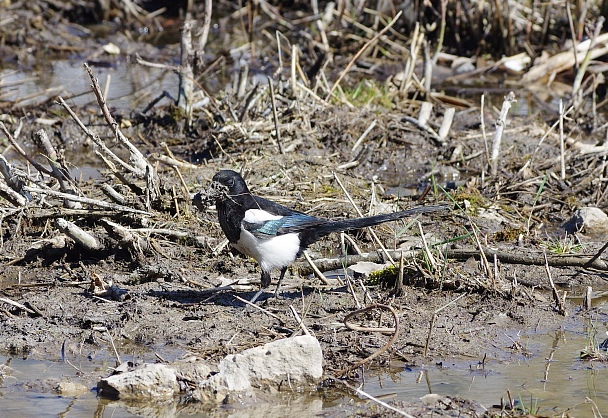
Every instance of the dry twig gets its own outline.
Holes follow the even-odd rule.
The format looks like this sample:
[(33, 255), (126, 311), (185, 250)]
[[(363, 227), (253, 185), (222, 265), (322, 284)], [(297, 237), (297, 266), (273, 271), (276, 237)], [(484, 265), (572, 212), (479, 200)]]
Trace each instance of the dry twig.
[(552, 294), (554, 301), (556, 305), (556, 309), (561, 316), (567, 316), (567, 310), (565, 304), (567, 293), (565, 290), (563, 293), (563, 299), (559, 294), (558, 290), (556, 288), (552, 278), (547, 258), (546, 253), (542, 253), (545, 259), (545, 268), (550, 284), (552, 290)]
[[(344, 325), (348, 328), (352, 330), (364, 332), (370, 332), (393, 333), (392, 337), (385, 345), (368, 357), (338, 372), (337, 375), (342, 376), (376, 358), (390, 348), (396, 340), (399, 332), (399, 321), (398, 316), (394, 308), (388, 305), (378, 304), (373, 304), (353, 312), (347, 315), (344, 320)], [(362, 327), (354, 325), (349, 322), (353, 317), (372, 310), (383, 310), (388, 311), (392, 314), (394, 326), (393, 328), (378, 328)]]
[(512, 105), (512, 103), (516, 101), (514, 92), (510, 92), (505, 98), (503, 102), (502, 108), (499, 117), (496, 121), (496, 130), (493, 139), (492, 143), (491, 158), (490, 160), (491, 164), (491, 172), (492, 176), (496, 177), (498, 170), (498, 159), (500, 152), (501, 143), (502, 137), (503, 132), (507, 122), (506, 121), (508, 112)]
[(395, 24), (400, 17), (403, 11), (399, 11), (396, 16), (392, 19), (390, 23), (386, 26), (364, 45), (351, 59), (331, 88), (325, 100), (326, 105), (328, 103), (334, 92), (339, 85), (341, 81), (356, 61), (363, 53), (366, 50), (372, 45), (376, 43), (378, 40), (380, 38)]

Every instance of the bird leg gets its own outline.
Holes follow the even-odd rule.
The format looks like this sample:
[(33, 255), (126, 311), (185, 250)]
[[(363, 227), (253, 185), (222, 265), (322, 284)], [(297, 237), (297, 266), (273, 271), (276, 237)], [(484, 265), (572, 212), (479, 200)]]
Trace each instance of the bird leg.
[(253, 297), (249, 302), (250, 304), (254, 304), (260, 296), (263, 293), (264, 289), (260, 289)]
[[(271, 280), (270, 273), (262, 270), (261, 277), (261, 288), (254, 296), (250, 301), (250, 303), (254, 304), (263, 292), (265, 288), (271, 284)], [(285, 274), (287, 270), (287, 267), (283, 267), (280, 272), (280, 275), (276, 289), (274, 293), (274, 297), (278, 299), (278, 296), (282, 280), (284, 279)]]
[(261, 277), (261, 287), (260, 289), (249, 302), (252, 304), (255, 303), (260, 296), (263, 292), (265, 288), (266, 288), (271, 284), (271, 280), (270, 273), (262, 270)]
[(275, 298), (278, 298), (279, 291), (280, 289), (281, 283), (287, 270), (287, 266), (285, 267), (283, 267), (280, 272), (280, 277), (274, 294)]
[(271, 280), (270, 273), (262, 270), (261, 277), (261, 288), (263, 289), (271, 285)]

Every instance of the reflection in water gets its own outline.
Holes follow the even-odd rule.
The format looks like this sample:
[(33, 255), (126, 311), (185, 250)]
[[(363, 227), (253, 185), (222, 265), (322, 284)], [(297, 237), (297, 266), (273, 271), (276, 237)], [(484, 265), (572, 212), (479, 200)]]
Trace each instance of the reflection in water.
[(128, 416), (163, 417), (188, 417), (197, 416), (206, 417), (210, 416), (223, 417), (233, 416), (250, 417), (287, 417), (292, 418), (317, 416), (322, 412), (323, 402), (318, 396), (303, 396), (298, 394), (294, 396), (287, 396), (280, 399), (274, 399), (268, 402), (262, 401), (238, 403), (228, 406), (210, 406), (206, 407), (198, 403), (176, 402), (155, 403), (151, 402), (130, 402), (101, 400), (95, 416), (110, 416), (115, 417)]
[[(590, 398), (601, 411), (608, 411), (608, 372), (606, 364), (579, 360), (579, 353), (586, 343), (587, 333), (559, 330), (549, 334), (505, 336), (504, 341), (495, 342), (493, 357), (480, 364), (475, 360), (435, 361), (419, 368), (400, 367), (398, 373), (374, 375), (370, 371), (362, 389), (373, 396), (413, 402), (430, 393), (460, 397), (477, 401), (486, 407), (512, 403), (520, 408), (537, 408), (538, 413), (559, 413), (567, 409), (575, 416), (593, 416), (592, 404), (584, 401)], [(200, 415), (229, 416), (244, 413), (249, 416), (284, 416), (287, 410), (290, 417), (315, 416), (326, 411), (336, 412), (349, 399), (341, 397), (329, 402), (330, 394), (325, 393), (325, 401), (318, 396), (303, 396), (286, 394), (281, 398), (258, 399), (253, 405), (243, 402), (211, 409), (199, 404), (189, 404), (182, 399), (175, 402), (161, 402), (130, 403), (98, 399), (91, 388), (94, 383), (72, 396), (60, 396), (49, 393), (58, 379), (78, 381), (78, 372), (67, 364), (13, 358), (10, 364), (13, 372), (0, 383), (0, 400), (4, 416), (78, 416), (121, 417), (140, 416), (167, 417)], [(104, 374), (96, 365), (90, 364), (87, 372), (93, 379)], [(0, 362), (7, 363), (7, 357), (0, 357)], [(518, 346), (514, 354), (509, 351)]]
[[(460, 361), (443, 362), (442, 366), (429, 365), (418, 369), (411, 369), (400, 372), (397, 380), (382, 379), (382, 385), (369, 379), (363, 390), (375, 396), (393, 392), (399, 400), (412, 401), (431, 393), (461, 397), (478, 401), (487, 408), (512, 402), (528, 409), (536, 406), (540, 413), (560, 412), (568, 409), (576, 416), (594, 416), (591, 403), (585, 402), (588, 397), (596, 404), (600, 411), (608, 411), (608, 392), (604, 390), (608, 383), (608, 370), (606, 364), (579, 360), (579, 353), (586, 345), (587, 334), (559, 330), (551, 334), (514, 337), (520, 345), (533, 354), (530, 358), (524, 355), (508, 361), (487, 359), (484, 365), (464, 360)], [(508, 349), (508, 343), (502, 346)]]
[[(48, 96), (54, 96), (61, 95), (70, 106), (80, 106), (97, 102), (89, 86), (90, 82), (81, 61), (56, 60), (48, 63), (48, 67), (37, 72), (34, 77), (30, 74), (7, 69), (0, 71), (0, 78), (4, 86), (11, 86), (2, 89), (3, 100), (18, 102), (19, 106), (31, 104)], [(141, 111), (164, 90), (177, 97), (178, 85), (178, 76), (171, 71), (151, 68), (125, 61), (112, 66), (93, 68), (94, 73), (99, 80), (102, 89), (107, 90), (106, 98), (112, 108)], [(51, 89), (53, 94), (41, 94), (45, 91), (51, 93)], [(23, 100), (29, 96), (32, 100)]]
[[(322, 412), (323, 402), (319, 396), (303, 396), (299, 394), (285, 393), (281, 396), (267, 395), (272, 398), (259, 397), (254, 403), (245, 398), (235, 398), (235, 403), (228, 406), (206, 405), (198, 403), (189, 403), (187, 399), (177, 399), (173, 401), (162, 401), (148, 400), (141, 402), (111, 400), (98, 398), (92, 384), (69, 395), (60, 395), (53, 393), (58, 381), (77, 381), (79, 373), (75, 368), (65, 363), (8, 358), (0, 356), (0, 363), (10, 363), (13, 375), (5, 377), (4, 381), (0, 380), (0, 409), (2, 417), (47, 417), (68, 416), (81, 417), (88, 416), (117, 418), (142, 416), (153, 417), (189, 417), (194, 415), (205, 416), (260, 416), (277, 417), (286, 416), (287, 410), (290, 418), (316, 416)], [(96, 377), (92, 363), (83, 369), (92, 378)], [(100, 377), (108, 373), (98, 371)]]

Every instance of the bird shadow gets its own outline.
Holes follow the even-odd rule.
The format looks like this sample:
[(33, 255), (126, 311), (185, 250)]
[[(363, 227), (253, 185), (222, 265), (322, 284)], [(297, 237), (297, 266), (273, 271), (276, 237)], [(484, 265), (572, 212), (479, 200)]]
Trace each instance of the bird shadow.
[[(253, 298), (257, 291), (224, 290), (211, 293), (207, 290), (203, 291), (199, 291), (192, 289), (180, 289), (178, 290), (150, 290), (148, 293), (149, 296), (182, 305), (186, 307), (198, 305), (213, 305), (239, 308), (244, 308), (248, 304), (236, 298), (237, 297), (248, 301)], [(258, 297), (256, 304), (262, 306), (273, 302), (288, 301), (290, 302), (313, 293), (316, 289), (309, 287), (281, 290), (277, 299), (274, 295), (275, 288), (270, 287)]]

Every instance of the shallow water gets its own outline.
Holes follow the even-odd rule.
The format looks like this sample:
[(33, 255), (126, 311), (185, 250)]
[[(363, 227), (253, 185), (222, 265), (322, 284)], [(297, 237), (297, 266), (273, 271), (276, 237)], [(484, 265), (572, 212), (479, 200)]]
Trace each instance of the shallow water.
[[(437, 360), (421, 367), (412, 368), (394, 363), (394, 373), (368, 374), (361, 389), (373, 396), (412, 402), (430, 393), (455, 396), (477, 401), (487, 408), (509, 402), (508, 390), (515, 405), (545, 414), (569, 411), (575, 416), (593, 416), (593, 405), (585, 399), (590, 398), (600, 411), (608, 411), (608, 374), (607, 365), (599, 362), (580, 360), (579, 353), (586, 343), (587, 333), (583, 328), (558, 330), (543, 334), (519, 335), (512, 333), (488, 349), (488, 356), (482, 365), (480, 359)], [(63, 396), (41, 392), (39, 382), (53, 377), (78, 381), (76, 369), (65, 363), (12, 358), (9, 366), (14, 370), (0, 385), (0, 408), (5, 416), (36, 417), (57, 416), (99, 416), (126, 417), (152, 414), (156, 416), (181, 416), (204, 415), (210, 412), (194, 405), (158, 404), (148, 402), (144, 405), (136, 405), (98, 399), (93, 388), (77, 396)], [(351, 399), (345, 397), (325, 403), (316, 396), (307, 399), (289, 400), (290, 405), (298, 404), (298, 409), (305, 414), (317, 414), (323, 411), (340, 411)], [(275, 414), (287, 405), (256, 405), (258, 412)], [(102, 366), (91, 363), (79, 366), (87, 373), (104, 375)], [(521, 347), (514, 356), (505, 342), (517, 342)], [(231, 412), (227, 410), (216, 410), (214, 415), (227, 416)], [(0, 362), (5, 363), (8, 358), (0, 356)], [(274, 406), (280, 409), (271, 411)]]
[(456, 396), (477, 401), (487, 408), (492, 406), (509, 403), (508, 390), (515, 405), (541, 413), (548, 414), (569, 410), (576, 416), (593, 416), (591, 403), (585, 402), (587, 398), (591, 399), (601, 411), (608, 411), (608, 393), (605, 389), (608, 384), (608, 374), (607, 365), (600, 362), (579, 360), (579, 352), (585, 347), (587, 334), (571, 330), (558, 330), (545, 335), (510, 336), (533, 354), (531, 358), (524, 356), (510, 361), (486, 359), (485, 366), (476, 360), (466, 361), (443, 361), (441, 365), (429, 365), (422, 368), (406, 369), (394, 375), (392, 379), (385, 378), (377, 379), (370, 378), (362, 389), (375, 397), (394, 392), (394, 398), (406, 401), (411, 401), (431, 393), (442, 395)]
[[(0, 91), (3, 95), (4, 100), (15, 103), (17, 107), (35, 104), (49, 97), (62, 96), (70, 106), (82, 106), (96, 101), (90, 87), (90, 81), (81, 61), (55, 60), (46, 64), (44, 68), (30, 73), (26, 73), (9, 69), (0, 70)], [(106, 98), (110, 107), (122, 110), (137, 110), (142, 111), (151, 101), (165, 91), (177, 98), (178, 85), (178, 76), (170, 71), (148, 67), (127, 61), (122, 61), (108, 67), (92, 67), (93, 72), (99, 80), (102, 91), (107, 92)]]
[[(29, 383), (52, 378), (76, 378), (76, 370), (66, 363), (14, 358), (10, 358), (9, 366), (12, 370), (10, 375), (5, 377), (0, 385), (0, 409), (5, 417), (60, 416), (68, 411), (80, 413), (73, 416), (90, 416), (97, 407), (97, 402), (94, 391), (82, 396), (65, 397), (50, 393), (44, 393), (37, 390), (28, 390)], [(5, 365), (8, 358), (0, 355), (0, 362)]]

